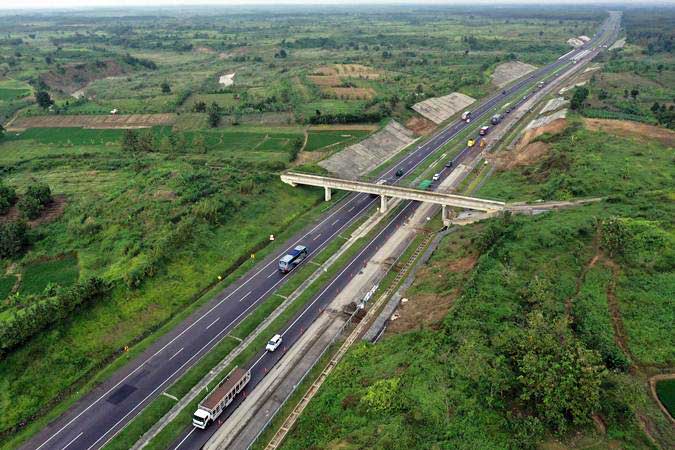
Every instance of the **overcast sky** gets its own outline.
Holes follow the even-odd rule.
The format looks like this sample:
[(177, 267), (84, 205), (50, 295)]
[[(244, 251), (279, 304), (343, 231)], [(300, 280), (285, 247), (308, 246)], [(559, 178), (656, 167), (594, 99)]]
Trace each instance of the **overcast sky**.
[[(263, 5), (286, 4), (324, 4), (328, 5), (379, 4), (447, 4), (508, 3), (555, 4), (566, 3), (587, 4), (592, 3), (596, 4), (609, 3), (636, 3), (628, 0), (483, 0), (354, 0), (230, 0), (0, 0), (0, 9), (10, 9), (23, 10), (27, 9), (66, 8), (114, 7), (143, 6), (164, 6), (198, 5), (215, 4), (224, 6), (231, 5)], [(657, 0), (652, 3), (675, 5), (675, 0)], [(641, 0), (641, 4), (647, 3)]]

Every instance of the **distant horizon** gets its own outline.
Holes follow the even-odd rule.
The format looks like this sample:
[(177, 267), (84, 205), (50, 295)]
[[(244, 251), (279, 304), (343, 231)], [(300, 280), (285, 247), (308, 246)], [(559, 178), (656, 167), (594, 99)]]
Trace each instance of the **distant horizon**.
[(215, 7), (261, 7), (294, 6), (315, 7), (330, 6), (334, 7), (345, 6), (458, 6), (470, 6), (490, 4), (496, 4), (508, 6), (527, 5), (547, 6), (566, 5), (593, 6), (632, 6), (636, 7), (647, 6), (675, 6), (675, 0), (646, 0), (637, 5), (632, 0), (552, 0), (544, 3), (540, 0), (391, 0), (368, 0), (364, 3), (353, 0), (283, 0), (279, 1), (263, 0), (113, 0), (89, 0), (85, 3), (81, 0), (4, 0), (0, 5), (0, 10), (7, 11), (16, 11), (83, 10), (81, 11), (100, 9), (118, 10), (128, 8), (140, 9), (147, 8), (184, 8)]

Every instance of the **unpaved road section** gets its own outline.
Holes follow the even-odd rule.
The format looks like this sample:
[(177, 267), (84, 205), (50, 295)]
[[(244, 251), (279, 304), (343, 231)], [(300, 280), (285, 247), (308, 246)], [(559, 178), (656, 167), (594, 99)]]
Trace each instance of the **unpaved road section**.
[(343, 178), (354, 179), (369, 172), (396, 154), (415, 140), (414, 133), (395, 121), (391, 121), (385, 128), (360, 142), (345, 149), (318, 164), (327, 170)]
[(20, 117), (13, 121), (8, 127), (8, 131), (23, 131), (30, 128), (79, 128), (102, 129), (146, 128), (154, 126), (167, 125), (173, 125), (176, 119), (176, 115), (167, 113), (165, 114), (142, 114), (120, 115), (75, 115), (69, 116), (63, 115), (24, 117)]
[(474, 98), (458, 92), (454, 92), (450, 94), (442, 97), (435, 97), (427, 99), (412, 106), (412, 109), (424, 117), (438, 124), (446, 120), (458, 112), (475, 102)]
[(535, 66), (518, 61), (511, 61), (500, 64), (496, 67), (494, 72), (492, 75), (492, 83), (501, 88), (502, 87), (519, 78), (537, 69)]

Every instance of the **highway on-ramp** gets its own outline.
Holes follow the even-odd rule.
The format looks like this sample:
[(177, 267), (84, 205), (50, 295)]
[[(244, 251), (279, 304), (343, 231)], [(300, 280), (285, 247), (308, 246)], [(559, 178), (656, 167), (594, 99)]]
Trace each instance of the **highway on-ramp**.
[[(227, 336), (229, 332), (288, 280), (294, 274), (282, 275), (277, 269), (277, 260), (294, 246), (300, 244), (308, 246), (310, 250), (309, 260), (360, 217), (368, 211), (376, 200), (365, 194), (354, 194), (347, 196), (313, 223), (290, 239), (239, 279), (226, 288), (213, 299), (159, 339), (140, 355), (119, 369), (108, 379), (79, 400), (58, 418), (25, 443), (21, 448), (32, 449), (94, 449), (103, 447), (110, 440), (145, 407)], [(411, 214), (418, 205), (411, 201), (399, 211), (380, 232), (333, 280), (323, 287), (318, 295), (283, 329), (285, 345), (291, 345), (360, 267), (389, 236), (398, 224)], [(396, 183), (395, 171), (402, 168), (406, 174), (423, 164), (426, 158), (435, 152), (469, 125), (459, 121), (450, 124), (425, 143), (417, 148), (380, 176)], [(507, 88), (504, 95), (500, 92), (486, 99), (473, 109), (474, 120), (486, 116), (496, 107), (502, 104), (513, 94), (569, 62), (568, 56), (541, 68)], [(260, 352), (248, 365), (253, 368), (251, 381), (247, 389), (253, 388), (283, 354), (279, 353)], [(215, 426), (199, 432), (187, 431), (176, 444), (181, 443), (181, 448), (199, 448), (215, 430)], [(455, 157), (455, 162), (461, 162), (481, 149), (465, 149)], [(235, 402), (228, 411), (237, 406)]]

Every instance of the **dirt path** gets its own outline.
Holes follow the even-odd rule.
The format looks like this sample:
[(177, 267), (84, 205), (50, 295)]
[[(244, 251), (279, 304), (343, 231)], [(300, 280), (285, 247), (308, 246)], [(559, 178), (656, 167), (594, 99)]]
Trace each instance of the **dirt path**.
[(565, 300), (565, 315), (572, 320), (572, 312), (573, 300), (577, 297), (584, 282), (586, 275), (590, 269), (594, 267), (601, 256), (601, 253), (599, 245), (600, 239), (599, 240), (600, 232), (598, 228), (594, 235), (592, 244), (593, 250), (593, 256), (590, 261), (586, 264), (577, 278), (576, 281), (574, 293)]
[(620, 270), (619, 266), (609, 258), (603, 257), (602, 260), (603, 265), (611, 270), (612, 276), (606, 291), (608, 306), (614, 331), (615, 342), (617, 345), (629, 359), (631, 366), (631, 371), (637, 370), (640, 365), (638, 361), (630, 350), (627, 342), (628, 338), (624, 326), (620, 311), (618, 299), (615, 294), (617, 281), (619, 276)]

